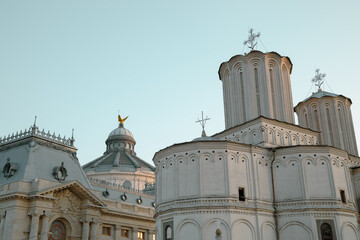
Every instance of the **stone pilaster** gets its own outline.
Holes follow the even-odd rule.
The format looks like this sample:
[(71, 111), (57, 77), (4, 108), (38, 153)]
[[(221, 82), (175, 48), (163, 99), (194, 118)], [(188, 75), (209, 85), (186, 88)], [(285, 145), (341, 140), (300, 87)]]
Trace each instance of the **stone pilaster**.
[(39, 219), (41, 215), (41, 212), (38, 210), (32, 210), (34, 211), (30, 211), (29, 214), (31, 217), (31, 224), (30, 229), (29, 240), (37, 240), (38, 238), (38, 237)]
[(4, 239), (3, 238), (3, 236), (5, 221), (5, 216), (6, 218), (5, 212), (4, 214), (0, 214), (0, 240)]
[(51, 215), (50, 215), (51, 213), (49, 211), (45, 211), (41, 218), (42, 220), (41, 231), (40, 236), (40, 240), (48, 240), (49, 226), (49, 219)]
[(115, 240), (120, 240), (121, 238), (121, 225), (116, 225), (115, 228)]
[(137, 236), (138, 232), (138, 228), (133, 228), (132, 231), (132, 240), (138, 240), (138, 234)]

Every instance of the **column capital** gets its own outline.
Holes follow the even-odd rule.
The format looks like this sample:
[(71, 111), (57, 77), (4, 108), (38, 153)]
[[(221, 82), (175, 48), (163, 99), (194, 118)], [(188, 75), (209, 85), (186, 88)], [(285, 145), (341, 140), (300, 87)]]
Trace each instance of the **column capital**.
[(122, 226), (120, 225), (115, 225), (115, 229), (117, 230), (121, 230), (122, 228)]
[(44, 210), (42, 216), (45, 217), (51, 218), (53, 215), (52, 211), (48, 210)]
[(41, 210), (35, 209), (31, 209), (33, 210), (28, 211), (28, 215), (30, 215), (32, 217), (40, 217), (41, 216), (43, 212)]
[(102, 221), (98, 218), (91, 218), (91, 223), (96, 224), (102, 223), (100, 222)]
[(80, 222), (83, 223), (89, 223), (93, 220), (88, 216), (84, 216), (80, 218)]

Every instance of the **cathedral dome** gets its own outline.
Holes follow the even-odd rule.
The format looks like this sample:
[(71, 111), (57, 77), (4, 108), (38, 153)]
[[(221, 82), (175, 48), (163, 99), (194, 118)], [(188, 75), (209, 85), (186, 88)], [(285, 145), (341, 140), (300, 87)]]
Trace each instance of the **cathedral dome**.
[(129, 130), (125, 128), (124, 127), (123, 123), (120, 123), (118, 128), (115, 129), (111, 131), (106, 142), (124, 140), (130, 141), (134, 143), (135, 143), (135, 141), (133, 135), (130, 130)]
[(124, 126), (124, 122), (127, 118), (123, 119), (119, 116), (119, 123), (118, 127), (111, 131), (106, 140), (106, 149), (102, 156), (84, 165), (83, 170), (91, 181), (98, 182), (102, 182), (106, 184), (114, 184), (126, 189), (136, 189), (136, 191), (147, 191), (147, 194), (150, 194), (155, 180), (154, 172), (155, 168), (153, 166), (137, 156), (134, 149), (136, 142), (133, 135), (130, 130), (126, 129)]
[(111, 132), (109, 135), (109, 137), (116, 135), (127, 135), (133, 137), (132, 132), (125, 128), (120, 124), (118, 128), (117, 128), (112, 131)]

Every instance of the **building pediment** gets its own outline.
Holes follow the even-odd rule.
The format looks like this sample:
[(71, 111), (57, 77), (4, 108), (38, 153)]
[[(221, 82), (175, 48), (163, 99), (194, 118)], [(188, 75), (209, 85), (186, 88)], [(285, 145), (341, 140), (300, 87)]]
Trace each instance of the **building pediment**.
[(88, 189), (86, 188), (77, 181), (72, 181), (70, 182), (45, 189), (36, 193), (36, 196), (44, 196), (50, 197), (50, 196), (54, 198), (55, 207), (57, 206), (60, 208), (68, 208), (65, 210), (75, 211), (79, 210), (81, 205), (84, 200), (88, 200), (88, 205), (92, 207), (96, 207), (101, 208), (106, 207), (105, 203)]

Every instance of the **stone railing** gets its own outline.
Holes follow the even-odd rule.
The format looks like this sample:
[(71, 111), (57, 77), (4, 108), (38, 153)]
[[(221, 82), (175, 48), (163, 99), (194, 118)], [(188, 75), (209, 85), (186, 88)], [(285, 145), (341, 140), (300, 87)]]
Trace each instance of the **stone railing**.
[(50, 131), (46, 132), (45, 133), (44, 128), (41, 132), (36, 126), (33, 126), (28, 129), (26, 129), (23, 131), (18, 132), (11, 134), (13, 135), (4, 136), (2, 139), (0, 136), (0, 145), (6, 144), (9, 143), (26, 138), (26, 137), (35, 136), (43, 138), (50, 141), (58, 143), (64, 145), (73, 147), (74, 145), (74, 141), (73, 137), (71, 138), (66, 138), (64, 135), (63, 139), (60, 135), (56, 136), (55, 133), (51, 134)]
[[(144, 193), (144, 190), (147, 190), (146, 188), (142, 190), (141, 190), (137, 188), (125, 188), (120, 184), (112, 183), (105, 180), (102, 180), (90, 177), (89, 179), (90, 183), (99, 184), (108, 186), (112, 188), (115, 188), (121, 191), (126, 191), (131, 192), (138, 193), (146, 195), (153, 196), (151, 195), (146, 193), (146, 191)], [(155, 184), (149, 184), (150, 187), (150, 185), (153, 186), (155, 189)]]

